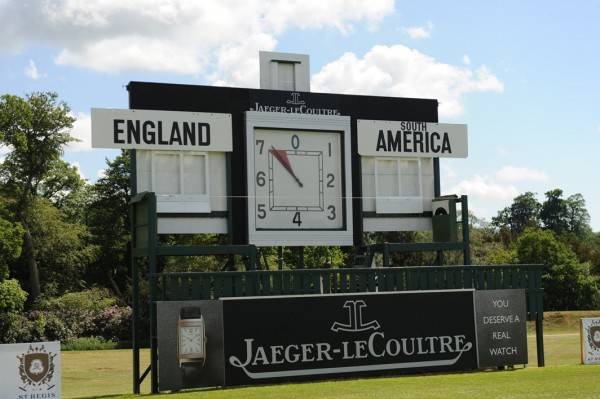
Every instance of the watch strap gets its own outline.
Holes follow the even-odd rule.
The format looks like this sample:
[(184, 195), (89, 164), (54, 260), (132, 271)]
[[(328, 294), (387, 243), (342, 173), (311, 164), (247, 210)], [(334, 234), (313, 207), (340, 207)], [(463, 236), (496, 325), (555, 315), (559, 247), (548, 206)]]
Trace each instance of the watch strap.
[(200, 307), (199, 307), (185, 306), (187, 307), (182, 307), (180, 310), (180, 318), (183, 319), (196, 319), (201, 317), (202, 315)]

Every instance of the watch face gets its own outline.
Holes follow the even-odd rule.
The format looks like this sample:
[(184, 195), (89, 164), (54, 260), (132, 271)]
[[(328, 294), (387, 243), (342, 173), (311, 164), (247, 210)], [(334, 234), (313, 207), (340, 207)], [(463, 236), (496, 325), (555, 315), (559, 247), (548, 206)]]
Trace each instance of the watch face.
[(203, 333), (204, 334), (202, 326), (180, 326), (179, 333), (179, 355), (197, 355), (200, 357), (204, 357), (204, 347), (203, 343), (204, 339)]
[(258, 129), (254, 130), (254, 163), (255, 225), (257, 230), (336, 230), (344, 227), (344, 164), (342, 132), (287, 129)]

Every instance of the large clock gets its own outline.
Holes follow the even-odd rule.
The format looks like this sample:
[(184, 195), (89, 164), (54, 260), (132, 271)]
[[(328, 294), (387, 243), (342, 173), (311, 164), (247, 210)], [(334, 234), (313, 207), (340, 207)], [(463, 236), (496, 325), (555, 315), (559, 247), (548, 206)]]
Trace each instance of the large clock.
[(249, 242), (258, 246), (279, 245), (297, 246), (308, 245), (352, 245), (351, 179), (350, 164), (350, 117), (275, 113), (247, 111), (246, 116), (247, 142), (248, 210)]

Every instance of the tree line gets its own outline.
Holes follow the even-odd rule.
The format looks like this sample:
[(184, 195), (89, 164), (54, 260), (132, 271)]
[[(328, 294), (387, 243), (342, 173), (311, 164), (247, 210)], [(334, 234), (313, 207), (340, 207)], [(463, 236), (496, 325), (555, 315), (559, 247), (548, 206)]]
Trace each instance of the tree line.
[[(74, 139), (69, 133), (75, 121), (67, 104), (60, 101), (56, 93), (38, 92), (21, 97), (7, 94), (0, 97), (0, 146), (7, 152), (0, 164), (0, 340), (7, 342), (42, 338), (68, 340), (84, 336), (96, 336), (106, 340), (128, 339), (131, 293), (131, 279), (129, 267), (129, 154), (125, 150), (113, 160), (106, 160), (105, 174), (92, 184), (82, 179), (76, 168), (61, 158), (65, 148)], [(470, 221), (473, 264), (542, 263), (546, 265), (543, 279), (546, 292), (545, 309), (587, 309), (600, 307), (600, 234), (592, 231), (589, 224), (590, 218), (581, 193), (565, 197), (561, 189), (546, 191), (544, 201), (539, 202), (534, 193), (527, 192), (518, 196), (488, 223), (472, 215)], [(243, 263), (232, 264), (218, 257), (161, 258), (161, 271), (211, 271), (243, 267)], [(306, 267), (343, 267), (353, 263), (353, 249), (334, 247), (305, 248), (303, 260)], [(366, 235), (367, 243), (431, 241), (431, 233), (393, 232)], [(192, 236), (160, 236), (165, 243), (212, 244), (225, 243), (226, 237), (218, 235), (196, 235)], [(435, 253), (393, 254), (393, 265), (430, 265), (435, 263)], [(276, 269), (280, 263), (277, 248), (263, 248), (260, 253), (262, 267)], [(285, 248), (282, 261), (285, 267), (295, 267), (299, 255), (290, 248)], [(460, 258), (451, 255), (444, 259), (449, 264), (460, 264)]]

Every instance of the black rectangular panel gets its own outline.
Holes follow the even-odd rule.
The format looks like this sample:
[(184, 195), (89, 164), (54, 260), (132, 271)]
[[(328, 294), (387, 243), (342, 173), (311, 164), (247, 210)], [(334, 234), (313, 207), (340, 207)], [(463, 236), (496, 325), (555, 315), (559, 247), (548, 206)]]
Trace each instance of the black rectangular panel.
[(364, 376), (398, 373), (452, 371), (476, 369), (477, 363), (474, 317), (473, 290), (423, 292), (304, 296), (287, 297), (235, 298), (223, 300), (225, 380), (227, 386), (271, 383), (281, 381)]
[(526, 317), (526, 303), (525, 290), (508, 289), (510, 290), (499, 290), (477, 291), (475, 293), (477, 334), (479, 359), (479, 366), (483, 368), (488, 367), (509, 366), (528, 363)]
[[(434, 122), (438, 121), (437, 100), (423, 99), (299, 92), (191, 85), (139, 82), (130, 82), (127, 87), (129, 94), (129, 105), (131, 109), (145, 109), (179, 111), (228, 113), (232, 114), (233, 144), (231, 170), (232, 204), (231, 215), (233, 227), (233, 244), (248, 244), (246, 195), (247, 197), (244, 116), (244, 111), (253, 110), (268, 112), (292, 112), (325, 115), (345, 115), (351, 117), (352, 134), (351, 151), (352, 155), (353, 201), (353, 210), (355, 245), (363, 245), (362, 239), (361, 188), (360, 159), (357, 151), (356, 138), (356, 119), (365, 119)], [(434, 179), (439, 180), (437, 173)]]

